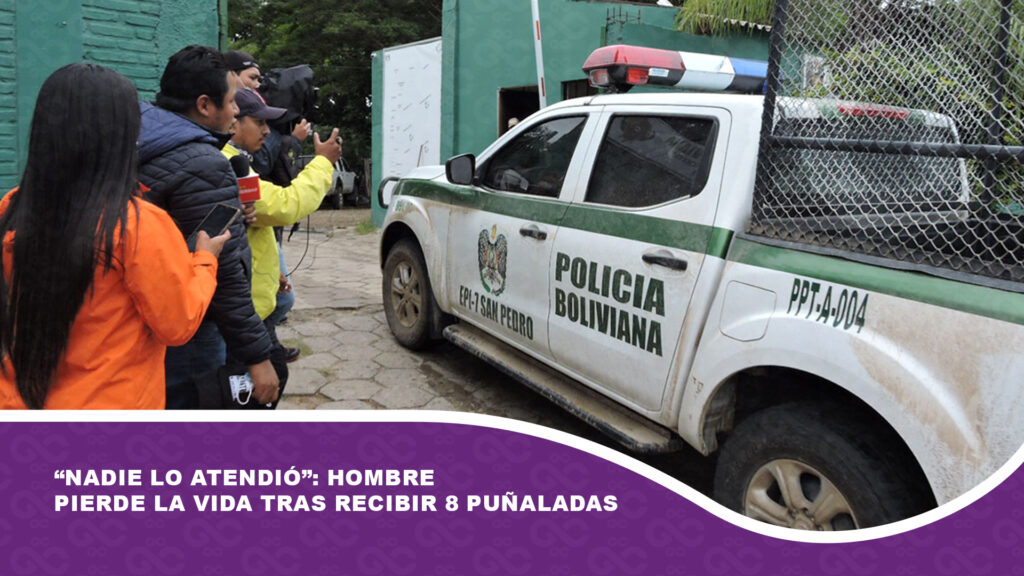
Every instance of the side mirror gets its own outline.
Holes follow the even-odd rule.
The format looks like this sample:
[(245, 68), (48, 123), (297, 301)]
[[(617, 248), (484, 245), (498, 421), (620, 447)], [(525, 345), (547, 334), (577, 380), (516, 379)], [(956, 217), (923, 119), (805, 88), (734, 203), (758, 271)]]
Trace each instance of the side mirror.
[(381, 207), (386, 209), (390, 205), (392, 198), (394, 189), (397, 185), (400, 179), (397, 177), (389, 177), (382, 180), (378, 188), (377, 194), (378, 196), (378, 203)]
[(469, 185), (473, 183), (476, 166), (475, 161), (475, 156), (472, 154), (463, 154), (449, 159), (446, 163), (445, 167), (447, 180), (451, 183), (461, 185)]

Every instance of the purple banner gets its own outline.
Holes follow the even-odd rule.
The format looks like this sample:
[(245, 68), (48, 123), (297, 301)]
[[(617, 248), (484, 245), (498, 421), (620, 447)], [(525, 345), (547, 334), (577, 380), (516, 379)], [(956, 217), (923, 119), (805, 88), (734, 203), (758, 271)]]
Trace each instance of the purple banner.
[(796, 542), (768, 537), (736, 526), (637, 472), (576, 448), (519, 432), (466, 424), (419, 422), (220, 422), (92, 423), (23, 422), (0, 425), (0, 574), (149, 575), (500, 575), (833, 575), (1024, 575), (1024, 482), (1019, 472), (963, 510), (911, 531), (873, 540), (838, 544)]

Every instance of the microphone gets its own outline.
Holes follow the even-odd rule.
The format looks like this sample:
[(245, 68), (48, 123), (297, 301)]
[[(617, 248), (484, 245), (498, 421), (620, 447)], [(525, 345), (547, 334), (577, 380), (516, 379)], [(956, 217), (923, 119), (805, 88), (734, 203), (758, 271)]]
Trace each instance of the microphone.
[(238, 153), (238, 155), (231, 157), (229, 161), (236, 177), (240, 179), (249, 175), (250, 169), (250, 161), (243, 155)]
[(260, 193), (259, 176), (255, 174), (250, 175), (250, 162), (246, 156), (239, 154), (228, 159), (233, 171), (238, 181), (240, 201), (243, 203), (254, 202), (260, 199), (261, 195)]

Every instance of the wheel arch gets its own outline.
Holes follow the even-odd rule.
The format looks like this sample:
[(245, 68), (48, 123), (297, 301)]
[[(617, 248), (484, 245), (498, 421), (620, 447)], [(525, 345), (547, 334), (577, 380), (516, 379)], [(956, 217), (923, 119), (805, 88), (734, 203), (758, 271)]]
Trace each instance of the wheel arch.
[(431, 246), (423, 242), (413, 227), (403, 221), (393, 221), (386, 226), (381, 236), (379, 264), (383, 272), (385, 262), (390, 251), (400, 241), (408, 239), (417, 245), (423, 255), (432, 295), (434, 301), (431, 337), (436, 340), (441, 338), (444, 327), (454, 322), (454, 318), (447, 313), (441, 306), (447, 304), (442, 286), (444, 281), (443, 274), (439, 275), (431, 273), (441, 269), (439, 265), (440, 255), (437, 250), (430, 250)]
[(410, 238), (416, 242), (422, 250), (423, 245), (411, 227), (404, 222), (396, 221), (387, 226), (382, 233), (379, 249), (379, 265), (382, 270), (388, 254), (395, 244), (401, 240), (406, 238)]
[(405, 238), (411, 238), (418, 246), (424, 257), (435, 300), (444, 308), (448, 309), (447, 302), (444, 297), (446, 279), (444, 273), (437, 273), (443, 270), (442, 263), (445, 237), (438, 237), (438, 230), (447, 231), (447, 221), (442, 213), (440, 220), (433, 218), (421, 199), (414, 197), (400, 197), (395, 200), (396, 206), (390, 209), (384, 224), (380, 243), (379, 264), (382, 270), (390, 249), (399, 241)]
[(702, 425), (701, 436), (705, 453), (715, 452), (731, 431), (748, 417), (767, 408), (800, 401), (811, 401), (839, 405), (861, 418), (878, 434), (881, 441), (898, 447), (907, 465), (907, 473), (916, 485), (929, 487), (925, 497), (933, 508), (936, 502), (935, 491), (920, 461), (904, 438), (889, 421), (860, 397), (832, 381), (809, 372), (789, 367), (771, 365), (751, 367), (736, 372), (720, 383), (709, 397), (701, 419)]

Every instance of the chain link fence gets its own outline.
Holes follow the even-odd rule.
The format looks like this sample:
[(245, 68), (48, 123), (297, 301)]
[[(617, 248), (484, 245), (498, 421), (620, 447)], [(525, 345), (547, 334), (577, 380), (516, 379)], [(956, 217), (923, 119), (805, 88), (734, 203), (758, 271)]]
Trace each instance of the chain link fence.
[(1024, 6), (1024, 0), (777, 0), (753, 216), (748, 232), (854, 258), (960, 278), (1015, 291), (1024, 291)]

